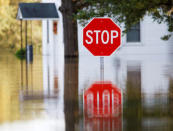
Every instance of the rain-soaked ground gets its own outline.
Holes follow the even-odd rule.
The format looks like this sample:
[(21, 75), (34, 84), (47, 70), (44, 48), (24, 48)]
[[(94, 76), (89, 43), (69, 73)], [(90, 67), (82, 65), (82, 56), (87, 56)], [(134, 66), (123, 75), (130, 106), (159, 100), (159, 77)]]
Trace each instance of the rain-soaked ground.
[(133, 56), (131, 57), (135, 59), (127, 60), (125, 56), (118, 57), (106, 57), (104, 60), (104, 67), (100, 67), (100, 58), (91, 56), (82, 56), (78, 59), (70, 59), (63, 60), (63, 56), (47, 56), (35, 55), (32, 61), (18, 60), (13, 54), (5, 52), (0, 54), (0, 131), (65, 131), (124, 131), (138, 131), (142, 130), (147, 131), (149, 130), (154, 131), (173, 131), (173, 81), (172, 72), (173, 66), (171, 58), (173, 58), (172, 55), (145, 55), (137, 57)]

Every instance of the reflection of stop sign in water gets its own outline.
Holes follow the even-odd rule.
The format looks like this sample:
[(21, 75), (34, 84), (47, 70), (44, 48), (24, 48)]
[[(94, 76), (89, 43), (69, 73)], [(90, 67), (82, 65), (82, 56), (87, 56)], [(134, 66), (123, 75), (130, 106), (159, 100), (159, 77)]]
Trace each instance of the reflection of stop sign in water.
[(121, 29), (109, 18), (94, 18), (83, 30), (83, 45), (95, 56), (108, 56), (110, 55), (120, 46), (121, 42)]
[(84, 119), (84, 125), (85, 131), (97, 131), (106, 130), (104, 131), (111, 130), (109, 131), (116, 130), (121, 131), (122, 129), (122, 120), (121, 115), (122, 97), (121, 90), (119, 89), (115, 86), (110, 83), (112, 82), (97, 82), (93, 84), (92, 85), (92, 86), (84, 92)]
[(86, 116), (90, 118), (97, 117), (116, 117), (120, 115), (121, 113), (121, 106), (122, 102), (121, 98), (122, 98), (121, 94), (121, 90), (114, 85), (111, 84), (111, 82), (97, 82), (93, 84), (92, 85), (92, 86), (84, 92), (84, 108)]

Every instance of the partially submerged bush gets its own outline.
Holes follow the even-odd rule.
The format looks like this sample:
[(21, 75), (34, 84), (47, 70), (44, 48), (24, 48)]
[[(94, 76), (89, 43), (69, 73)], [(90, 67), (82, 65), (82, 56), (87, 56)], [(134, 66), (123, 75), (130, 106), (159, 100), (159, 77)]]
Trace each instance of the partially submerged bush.
[(17, 50), (15, 54), (17, 58), (21, 59), (21, 60), (25, 59), (26, 53), (26, 49), (24, 48), (20, 48), (22, 49)]

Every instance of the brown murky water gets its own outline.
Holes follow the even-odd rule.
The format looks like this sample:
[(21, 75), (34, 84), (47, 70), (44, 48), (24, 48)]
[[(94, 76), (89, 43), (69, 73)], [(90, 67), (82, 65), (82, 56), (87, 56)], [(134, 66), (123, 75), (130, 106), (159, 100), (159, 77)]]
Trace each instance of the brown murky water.
[[(100, 61), (99, 57), (82, 56), (78, 59), (71, 59), (63, 60), (61, 56), (35, 56), (32, 62), (21, 61), (11, 54), (9, 53), (1, 53), (0, 58), (0, 111), (0, 131), (20, 131), (24, 130), (29, 131), (64, 131), (62, 130), (71, 131), (121, 131), (125, 130), (134, 131), (146, 130), (159, 131), (173, 131), (173, 85), (172, 70), (173, 66), (171, 60), (171, 56), (167, 57), (154, 56), (139, 56), (142, 58), (147, 58), (147, 60), (130, 61), (123, 58), (125, 57), (113, 57), (105, 58), (104, 69), (104, 80), (100, 78)], [(84, 95), (89, 88), (100, 80), (105, 82), (109, 82), (118, 89), (123, 91), (122, 97), (123, 97), (121, 108), (116, 108), (119, 103), (116, 103), (118, 98), (114, 96), (115, 100), (113, 104), (113, 93), (112, 91), (95, 96), (89, 95), (88, 99), (85, 99)], [(100, 104), (98, 100), (104, 102), (95, 109), (95, 105)], [(157, 58), (159, 57), (160, 61), (157, 61)], [(98, 89), (96, 92), (100, 91), (98, 85)]]

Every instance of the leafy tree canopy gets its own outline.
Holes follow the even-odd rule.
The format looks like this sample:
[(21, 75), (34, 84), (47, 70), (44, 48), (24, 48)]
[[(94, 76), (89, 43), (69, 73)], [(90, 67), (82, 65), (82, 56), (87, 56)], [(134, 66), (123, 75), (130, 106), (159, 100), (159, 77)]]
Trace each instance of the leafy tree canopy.
[[(20, 25), (20, 21), (16, 19), (18, 8), (18, 3), (21, 2), (35, 2), (36, 0), (12, 0), (0, 0), (0, 48), (7, 48), (15, 50), (19, 49), (21, 45)], [(29, 21), (28, 28), (28, 42), (30, 42), (32, 37), (34, 45), (34, 46), (38, 48), (41, 47), (41, 40), (42, 34), (41, 30), (42, 26), (41, 27), (41, 22), (33, 21), (32, 32), (33, 33), (31, 37), (31, 24)], [(25, 38), (24, 34), (25, 30), (24, 26), (25, 26), (23, 21), (23, 46), (25, 43)], [(37, 0), (38, 1), (40, 0)]]
[(86, 21), (93, 17), (101, 17), (106, 16), (115, 18), (116, 23), (124, 23), (125, 27), (124, 33), (125, 32), (133, 25), (137, 23), (144, 18), (145, 15), (148, 15), (152, 17), (155, 22), (156, 20), (159, 24), (162, 23), (166, 23), (168, 27), (169, 34), (165, 35), (162, 39), (167, 40), (171, 36), (171, 32), (173, 32), (173, 5), (173, 0), (73, 0), (74, 3), (75, 1), (77, 13), (75, 14), (75, 18), (80, 20), (81, 23), (85, 25)]

